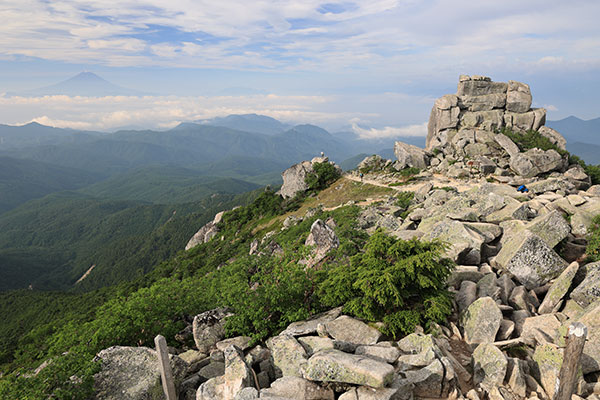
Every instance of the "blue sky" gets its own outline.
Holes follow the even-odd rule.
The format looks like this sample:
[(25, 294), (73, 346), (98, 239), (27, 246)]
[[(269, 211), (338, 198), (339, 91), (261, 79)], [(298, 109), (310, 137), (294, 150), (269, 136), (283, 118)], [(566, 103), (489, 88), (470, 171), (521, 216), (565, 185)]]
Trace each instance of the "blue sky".
[(289, 122), (315, 123), (333, 129), (363, 126), (362, 135), (422, 134), (434, 98), (455, 91), (459, 74), (484, 74), (497, 81), (516, 80), (531, 84), (535, 106), (546, 106), (551, 120), (573, 115), (586, 119), (600, 116), (597, 95), (600, 91), (600, 2), (590, 1), (438, 1), (395, 0), (335, 1), (305, 0), (301, 1), (85, 0), (2, 0), (0, 12), (0, 93), (51, 85), (87, 69), (116, 84), (152, 94), (142, 99), (68, 98), (64, 96), (31, 99), (0, 96), (0, 123), (19, 124), (34, 120), (56, 126), (109, 130), (127, 126), (167, 128), (181, 122), (233, 113), (258, 112)]

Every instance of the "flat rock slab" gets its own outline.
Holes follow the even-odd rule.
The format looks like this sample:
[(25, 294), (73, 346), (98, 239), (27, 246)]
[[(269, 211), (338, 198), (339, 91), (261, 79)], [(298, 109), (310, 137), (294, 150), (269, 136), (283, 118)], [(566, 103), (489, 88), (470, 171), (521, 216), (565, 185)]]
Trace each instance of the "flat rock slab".
[(348, 354), (338, 350), (322, 350), (311, 357), (304, 368), (304, 378), (315, 381), (338, 382), (360, 385), (365, 385), (377, 388), (388, 386), (392, 382), (394, 375), (394, 369), (391, 365), (384, 362), (377, 361), (371, 358), (359, 355)]
[(270, 388), (262, 389), (260, 393), (261, 398), (271, 399), (282, 398), (293, 400), (334, 400), (334, 391), (330, 388), (325, 388), (315, 383), (302, 378), (289, 376), (278, 379), (272, 383)]
[[(143, 347), (133, 347), (115, 346), (101, 351), (97, 356), (102, 362), (101, 370), (94, 377), (94, 387), (97, 399), (110, 400), (131, 400), (145, 398), (149, 398), (154, 391), (162, 392), (160, 385), (160, 375), (158, 358), (154, 350)], [(176, 356), (170, 356), (170, 363), (175, 379), (181, 379), (185, 376), (187, 365), (183, 360)]]
[(348, 316), (341, 316), (336, 319), (325, 324), (326, 329), (330, 336), (339, 341), (357, 344), (369, 345), (377, 343), (382, 334), (376, 329), (369, 326), (363, 322)]
[(523, 233), (513, 237), (504, 244), (501, 250), (494, 260), (494, 264), (512, 273), (515, 278), (530, 290), (543, 285), (556, 277), (567, 267), (567, 263), (541, 238), (537, 235), (528, 231), (523, 232)]
[(294, 336), (302, 336), (312, 334), (317, 332), (317, 326), (324, 323), (334, 320), (340, 316), (342, 308), (338, 307), (320, 314), (318, 314), (304, 321), (300, 321), (291, 323), (282, 333)]

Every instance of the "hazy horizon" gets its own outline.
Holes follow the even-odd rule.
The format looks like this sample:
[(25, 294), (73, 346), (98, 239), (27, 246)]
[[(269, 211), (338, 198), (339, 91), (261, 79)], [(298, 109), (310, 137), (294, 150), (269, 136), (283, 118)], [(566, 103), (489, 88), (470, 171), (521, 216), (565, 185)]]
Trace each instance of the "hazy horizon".
[[(589, 1), (562, 2), (558, 1), (505, 2), (473, 5), (465, 1), (428, 2), (380, 0), (365, 2), (311, 0), (301, 3), (292, 1), (251, 3), (235, 1), (222, 3), (175, 1), (166, 5), (155, 0), (112, 2), (107, 0), (77, 1), (8, 0), (0, 13), (7, 22), (0, 27), (0, 124), (21, 125), (33, 121), (50, 126), (109, 131), (123, 127), (167, 129), (180, 123), (235, 114), (255, 113), (272, 117), (286, 123), (312, 123), (333, 131), (347, 127), (366, 137), (423, 136), (433, 100), (441, 95), (455, 92), (459, 74), (487, 75), (496, 81), (518, 80), (531, 85), (534, 107), (546, 107), (549, 120), (558, 120), (572, 115), (585, 120), (598, 117), (596, 94), (600, 89), (600, 30), (596, 20), (600, 12), (600, 4)], [(115, 85), (135, 91), (135, 95), (76, 96), (72, 95), (17, 96), (35, 89), (52, 86), (84, 71), (91, 71)]]

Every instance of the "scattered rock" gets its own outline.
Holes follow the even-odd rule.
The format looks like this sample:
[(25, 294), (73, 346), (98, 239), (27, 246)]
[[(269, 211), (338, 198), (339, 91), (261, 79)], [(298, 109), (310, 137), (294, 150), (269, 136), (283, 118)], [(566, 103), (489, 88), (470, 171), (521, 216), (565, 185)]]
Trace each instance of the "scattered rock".
[(489, 297), (484, 297), (478, 299), (468, 307), (462, 318), (464, 330), (464, 335), (466, 343), (479, 343), (494, 342), (502, 320), (502, 313), (494, 300)]
[[(538, 314), (545, 314), (553, 312), (554, 308), (559, 304), (570, 288), (573, 280), (579, 268), (579, 264), (577, 262), (573, 262), (563, 271), (551, 286), (538, 310)], [(599, 294), (600, 296), (600, 290), (598, 289)]]
[(508, 362), (504, 354), (495, 345), (488, 343), (480, 343), (474, 351), (472, 356), (473, 370), (474, 371), (473, 382), (476, 386), (480, 384), (484, 386), (490, 387), (502, 385), (506, 374)]
[(193, 333), (194, 341), (198, 350), (203, 353), (208, 353), (217, 343), (223, 339), (225, 335), (224, 326), (226, 318), (233, 315), (227, 308), (218, 308), (202, 313), (194, 317), (193, 324)]
[(293, 336), (285, 334), (281, 334), (267, 340), (267, 346), (271, 351), (276, 377), (291, 376), (302, 377), (301, 367), (306, 363), (307, 355), (303, 347)]
[(326, 329), (330, 336), (339, 341), (356, 344), (369, 345), (377, 343), (381, 335), (378, 329), (373, 328), (358, 320), (348, 316), (342, 315), (336, 319), (325, 323)]
[(390, 365), (384, 362), (377, 361), (368, 357), (350, 354), (335, 350), (323, 350), (315, 354), (309, 359), (304, 371), (304, 378), (315, 381), (334, 382), (340, 382), (361, 385), (365, 385), (377, 388), (387, 386), (392, 383), (394, 372), (394, 368)]
[[(133, 347), (115, 346), (102, 350), (95, 358), (101, 362), (101, 370), (94, 377), (94, 387), (96, 399), (109, 400), (133, 400), (149, 398), (158, 393), (162, 393), (158, 358), (154, 350), (143, 347)], [(170, 364), (176, 381), (181, 381), (185, 375), (187, 368), (187, 364), (177, 356), (169, 356)]]
[(506, 242), (494, 260), (495, 264), (511, 273), (518, 280), (529, 289), (543, 285), (559, 275), (568, 264), (538, 236), (531, 232), (525, 232), (524, 234), (515, 236)]

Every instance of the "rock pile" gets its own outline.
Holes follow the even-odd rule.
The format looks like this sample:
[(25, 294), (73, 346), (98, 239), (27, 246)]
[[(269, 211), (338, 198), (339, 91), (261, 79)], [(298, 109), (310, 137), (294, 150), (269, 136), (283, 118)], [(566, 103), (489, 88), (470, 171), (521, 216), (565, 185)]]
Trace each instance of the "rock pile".
[(554, 150), (532, 149), (521, 153), (518, 147), (511, 139), (499, 132), (504, 127), (517, 132), (536, 131), (547, 138), (559, 148), (565, 150), (565, 140), (558, 132), (545, 126), (546, 110), (542, 108), (531, 109), (532, 97), (529, 85), (515, 81), (503, 82), (494, 82), (488, 77), (462, 75), (459, 80), (457, 93), (445, 95), (435, 101), (428, 124), (428, 132), (425, 151), (410, 145), (398, 142), (395, 148), (396, 158), (407, 166), (422, 168), (430, 164), (436, 171), (445, 173), (450, 176), (465, 177), (470, 169), (477, 168), (485, 175), (489, 174), (506, 175), (514, 174), (526, 177), (532, 177), (553, 171), (565, 172), (569, 160)]

